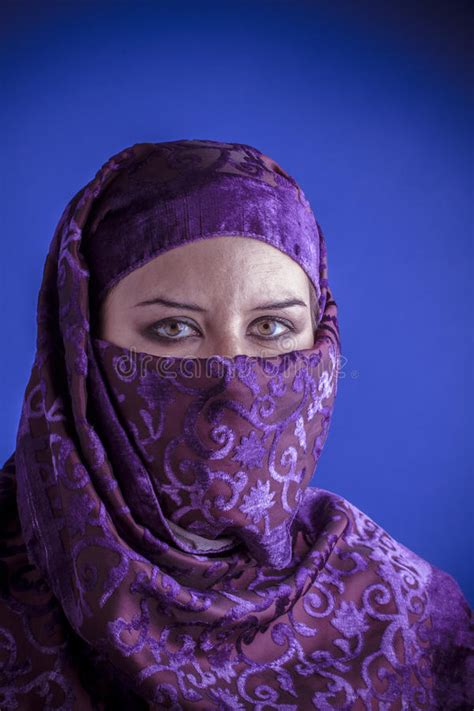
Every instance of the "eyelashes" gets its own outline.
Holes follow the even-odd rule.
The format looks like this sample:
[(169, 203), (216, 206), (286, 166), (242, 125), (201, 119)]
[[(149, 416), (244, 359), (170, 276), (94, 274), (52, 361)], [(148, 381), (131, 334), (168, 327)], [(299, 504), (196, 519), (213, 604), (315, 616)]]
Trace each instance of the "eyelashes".
[[(188, 320), (179, 318), (167, 318), (154, 323), (146, 329), (146, 334), (152, 338), (164, 342), (181, 342), (189, 338), (198, 337), (202, 335), (198, 327)], [(262, 340), (271, 341), (279, 338), (286, 333), (294, 333), (296, 330), (292, 324), (284, 320), (272, 317), (263, 317), (254, 322), (252, 326), (271, 326), (272, 324), (284, 327), (282, 331), (273, 329), (270, 333), (263, 331), (250, 334)], [(166, 329), (171, 327), (172, 333), (166, 333)], [(185, 329), (189, 330), (193, 333), (189, 334)]]

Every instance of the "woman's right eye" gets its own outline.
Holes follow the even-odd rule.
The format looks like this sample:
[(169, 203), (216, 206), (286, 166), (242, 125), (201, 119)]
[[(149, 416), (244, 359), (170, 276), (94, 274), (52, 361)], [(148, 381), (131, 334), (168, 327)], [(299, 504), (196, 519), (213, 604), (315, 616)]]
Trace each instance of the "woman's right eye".
[[(185, 321), (174, 319), (169, 319), (169, 320), (158, 322), (150, 327), (149, 330), (153, 337), (164, 340), (182, 340), (193, 335), (199, 335), (196, 329)], [(186, 328), (194, 332), (195, 333), (186, 333)]]

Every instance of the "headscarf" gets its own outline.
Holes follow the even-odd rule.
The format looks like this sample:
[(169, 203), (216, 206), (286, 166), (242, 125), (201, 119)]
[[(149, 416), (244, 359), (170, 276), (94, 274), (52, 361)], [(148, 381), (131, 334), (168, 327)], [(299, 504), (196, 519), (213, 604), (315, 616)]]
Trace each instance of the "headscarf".
[[(460, 709), (473, 705), (474, 647), (473, 613), (455, 580), (393, 539), (385, 530), (341, 496), (309, 485), (328, 435), (337, 389), (341, 349), (336, 304), (329, 286), (324, 235), (300, 186), (273, 160), (250, 145), (203, 140), (135, 144), (110, 158), (65, 208), (49, 247), (38, 301), (36, 354), (24, 396), (15, 449), (1, 471), (0, 709), (170, 709), (288, 711), (303, 709)], [(165, 251), (196, 240), (224, 236), (260, 239), (293, 258), (307, 274), (318, 295), (314, 346), (270, 357), (214, 355), (208, 358), (161, 357), (124, 348), (99, 337), (92, 325), (105, 295), (122, 277)]]

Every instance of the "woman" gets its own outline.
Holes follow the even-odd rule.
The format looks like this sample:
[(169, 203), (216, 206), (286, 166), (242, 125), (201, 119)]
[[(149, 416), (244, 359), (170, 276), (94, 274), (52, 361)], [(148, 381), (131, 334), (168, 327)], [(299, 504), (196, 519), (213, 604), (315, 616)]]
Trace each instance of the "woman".
[(277, 163), (249, 145), (185, 139), (173, 142), (137, 144), (112, 157), (66, 207), (50, 246), (39, 297), (37, 351), (23, 403), (15, 450), (2, 470), (2, 565), (0, 709), (281, 709), (464, 709), (474, 704), (472, 680), (474, 639), (472, 612), (455, 580), (404, 547), (362, 512), (338, 495), (308, 486), (326, 440), (337, 389), (337, 362), (341, 354), (336, 303), (329, 288), (325, 240), (302, 189)]

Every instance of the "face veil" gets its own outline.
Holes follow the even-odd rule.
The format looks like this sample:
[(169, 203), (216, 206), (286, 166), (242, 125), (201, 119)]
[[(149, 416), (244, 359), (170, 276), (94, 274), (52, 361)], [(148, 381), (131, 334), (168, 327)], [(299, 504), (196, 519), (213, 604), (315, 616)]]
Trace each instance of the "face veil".
[[(310, 485), (328, 435), (338, 386), (341, 349), (336, 304), (329, 285), (326, 244), (322, 231), (300, 186), (275, 161), (249, 145), (200, 140), (137, 144), (111, 157), (65, 208), (49, 247), (38, 302), (36, 355), (24, 397), (14, 453), (3, 467), (1, 485), (4, 520), (0, 558), (2, 577), (0, 708), (97, 709), (252, 710), (434, 708), (439, 699), (467, 694), (462, 681), (448, 688), (449, 668), (440, 671), (443, 650), (455, 648), (458, 667), (468, 663), (470, 612), (452, 580), (397, 542), (346, 499)], [(191, 359), (160, 357), (120, 347), (97, 336), (93, 323), (104, 296), (122, 277), (168, 249), (221, 235), (245, 236), (264, 241), (293, 258), (309, 276), (318, 297), (314, 346), (268, 358), (244, 356)], [(440, 598), (450, 596), (450, 621)], [(451, 629), (466, 631), (455, 644)]]
[[(290, 564), (292, 557), (292, 525), (305, 490), (313, 474), (327, 434), (336, 388), (337, 351), (331, 339), (318, 339), (316, 347), (303, 351), (295, 351), (272, 358), (237, 356), (232, 359), (216, 356), (207, 359), (163, 358), (120, 348), (105, 340), (93, 338), (96, 353), (116, 413), (110, 412), (105, 397), (95, 410), (107, 414), (102, 428), (114, 418), (119, 418), (126, 428), (127, 444), (132, 441), (149, 476), (149, 491), (164, 515), (182, 531), (212, 539), (217, 551), (242, 543), (259, 563), (280, 569)], [(208, 553), (209, 543), (188, 535), (186, 541), (194, 542), (194, 552)], [(126, 454), (117, 436), (113, 452), (118, 459)], [(94, 395), (101, 391), (101, 382), (91, 389)], [(232, 537), (232, 541), (222, 542), (222, 535)]]

